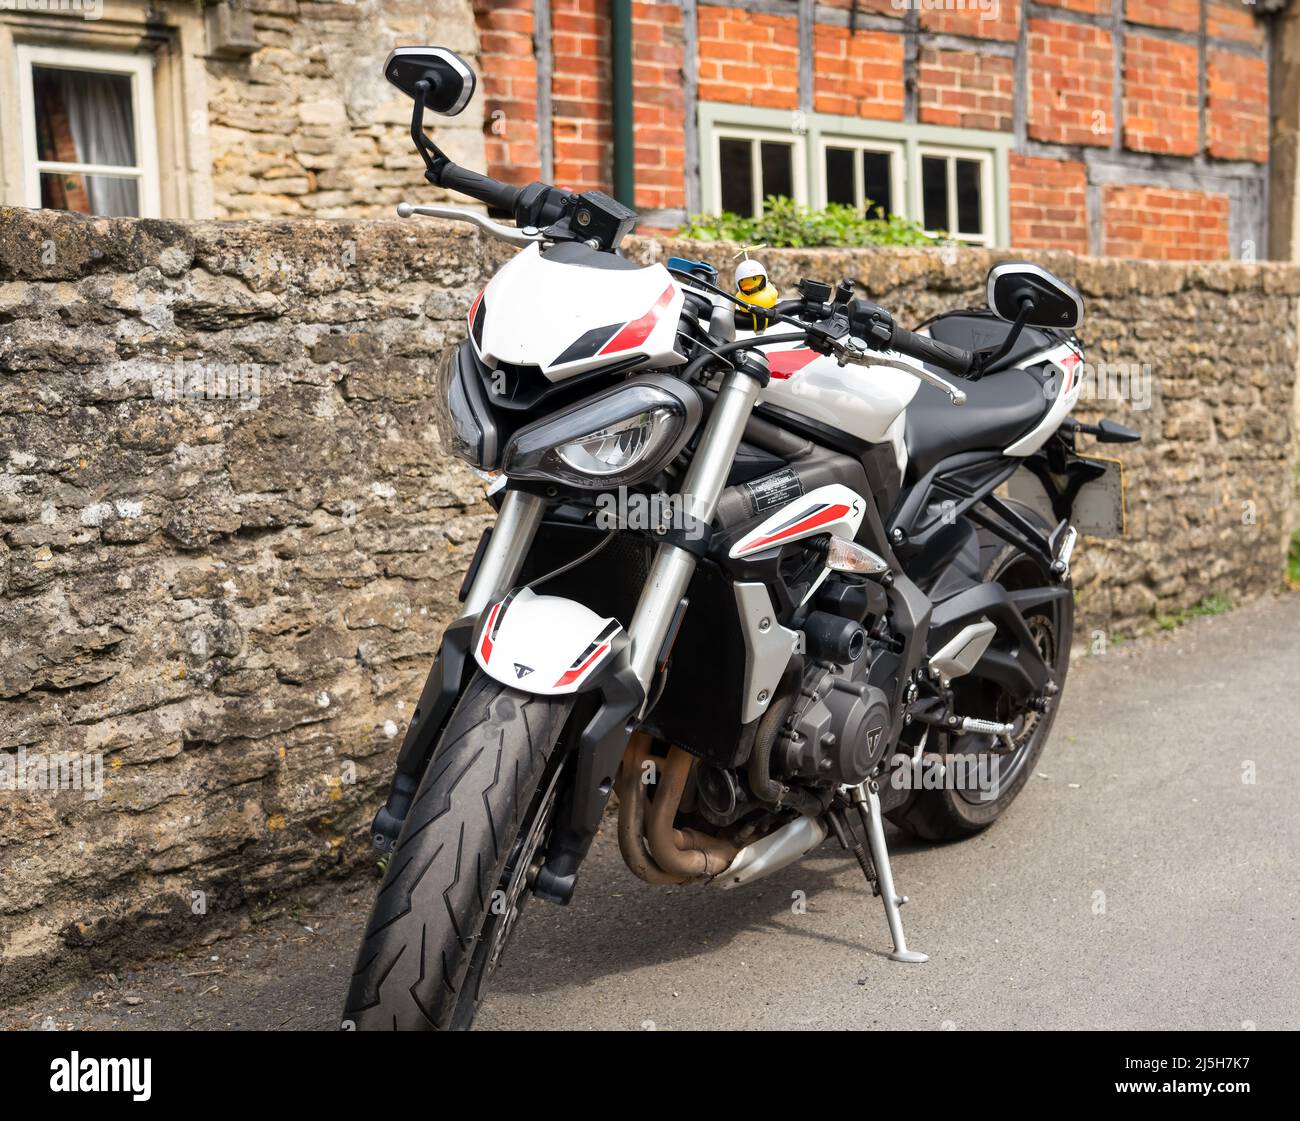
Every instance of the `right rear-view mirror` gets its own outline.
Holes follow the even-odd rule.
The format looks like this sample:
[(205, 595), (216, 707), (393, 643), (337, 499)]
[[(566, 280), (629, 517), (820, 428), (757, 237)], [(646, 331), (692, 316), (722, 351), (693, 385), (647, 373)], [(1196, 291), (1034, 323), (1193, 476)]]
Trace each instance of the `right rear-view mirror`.
[[(446, 48), (427, 46), (396, 47), (389, 55), (384, 65), (384, 76), (395, 86), (414, 100), (422, 99), (425, 109), (443, 116), (456, 116), (466, 107), (476, 88), (476, 77), (469, 65), (456, 53)], [(428, 83), (422, 90), (420, 82)]]
[(1015, 323), (1029, 309), (1025, 319), (1026, 325), (1074, 331), (1082, 324), (1084, 316), (1083, 299), (1075, 289), (1039, 266), (1024, 262), (1007, 262), (996, 266), (989, 273), (987, 290), (988, 306), (1002, 319)]

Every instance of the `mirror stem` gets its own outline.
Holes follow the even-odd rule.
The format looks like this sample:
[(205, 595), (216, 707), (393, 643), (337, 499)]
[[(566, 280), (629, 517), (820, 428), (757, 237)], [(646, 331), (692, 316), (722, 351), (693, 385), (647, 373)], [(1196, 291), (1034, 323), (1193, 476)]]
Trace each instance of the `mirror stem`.
[(980, 363), (980, 375), (990, 370), (1007, 356), (1014, 347), (1034, 310), (1035, 306), (1033, 299), (1026, 295), (1021, 301), (1019, 313), (1001, 347), (993, 354)]
[(449, 159), (423, 131), (423, 118), (425, 106), (425, 98), (431, 87), (427, 79), (421, 79), (416, 85), (417, 96), (413, 100), (413, 106), (411, 122), (411, 138), (422, 157), (426, 166), (426, 180), (435, 185), (441, 185), (441, 173)]

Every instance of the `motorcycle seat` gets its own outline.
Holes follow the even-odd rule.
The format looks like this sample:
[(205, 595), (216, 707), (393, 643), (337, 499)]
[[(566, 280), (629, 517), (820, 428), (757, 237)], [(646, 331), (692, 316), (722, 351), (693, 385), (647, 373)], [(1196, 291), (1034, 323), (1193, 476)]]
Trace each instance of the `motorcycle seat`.
[(963, 452), (981, 450), (1002, 450), (1028, 432), (1045, 416), (1054, 400), (1055, 379), (1021, 369), (1008, 369), (976, 381), (953, 379), (967, 395), (966, 405), (956, 407), (943, 391), (923, 383), (906, 410), (905, 439), (909, 457), (908, 476), (918, 480), (944, 459)]

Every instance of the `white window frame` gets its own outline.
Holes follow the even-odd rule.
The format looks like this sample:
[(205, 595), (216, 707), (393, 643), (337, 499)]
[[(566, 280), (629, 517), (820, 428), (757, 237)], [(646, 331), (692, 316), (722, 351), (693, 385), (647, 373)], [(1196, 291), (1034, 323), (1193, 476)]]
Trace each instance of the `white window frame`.
[(807, 206), (806, 146), (804, 137), (796, 132), (771, 129), (717, 125), (710, 134), (712, 178), (712, 198), (715, 202), (714, 211), (719, 212), (721, 208), (721, 142), (724, 138), (751, 141), (751, 201), (754, 217), (762, 217), (764, 193), (762, 186), (760, 143), (765, 141), (780, 143), (791, 147), (791, 171), (795, 203)]
[[(995, 189), (994, 153), (983, 149), (921, 143), (916, 146), (914, 173), (917, 186), (917, 222), (924, 222), (922, 162), (925, 157), (940, 158), (947, 161), (947, 179), (950, 228), (942, 231), (953, 240), (984, 247), (991, 246), (995, 243), (995, 215), (993, 203), (993, 193)], [(956, 227), (958, 209), (956, 179), (956, 163), (960, 159), (980, 164), (981, 222), (983, 233), (975, 234), (959, 231)], [(927, 234), (934, 235), (941, 231), (926, 229)]]
[(818, 206), (824, 208), (828, 203), (829, 192), (826, 173), (827, 149), (852, 149), (855, 153), (854, 167), (855, 175), (854, 193), (856, 207), (865, 213), (865, 191), (862, 152), (884, 153), (890, 156), (891, 189), (896, 213), (905, 213), (907, 209), (906, 180), (907, 165), (905, 147), (901, 142), (874, 139), (857, 136), (842, 136), (823, 134), (818, 137), (816, 165), (811, 169)]
[[(23, 163), (26, 206), (41, 208), (41, 173), (97, 175), (136, 179), (140, 217), (155, 218), (160, 216), (160, 190), (153, 80), (153, 57), (118, 52), (56, 48), (18, 44), (16, 48), (20, 111), (22, 122)], [(134, 116), (137, 164), (131, 168), (39, 160), (35, 124), (35, 100), (32, 70), (33, 66), (125, 75), (132, 77), (132, 104)]]
[(796, 200), (802, 202), (806, 196), (817, 206), (825, 206), (825, 146), (861, 147), (873, 150), (902, 147), (903, 158), (894, 165), (896, 191), (901, 173), (901, 193), (893, 200), (897, 214), (920, 223), (923, 219), (920, 174), (920, 150), (982, 161), (984, 234), (963, 240), (986, 246), (1006, 247), (1011, 244), (1010, 159), (1015, 140), (1012, 132), (958, 128), (906, 122), (881, 121), (853, 116), (776, 109), (702, 100), (695, 109), (699, 140), (700, 175), (696, 184), (688, 180), (689, 207), (704, 213), (719, 214), (721, 199), (717, 135), (791, 139), (806, 146), (796, 155), (811, 154), (795, 172)]

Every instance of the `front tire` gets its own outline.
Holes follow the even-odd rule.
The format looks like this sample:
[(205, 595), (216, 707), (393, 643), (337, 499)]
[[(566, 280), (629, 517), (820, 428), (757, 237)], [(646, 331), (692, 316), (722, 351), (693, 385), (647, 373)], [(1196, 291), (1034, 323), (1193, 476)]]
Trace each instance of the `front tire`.
[(452, 715), (412, 803), (371, 912), (347, 996), (342, 1026), (359, 1030), (432, 1030), (469, 1028), (527, 893), (529, 874), (544, 842), (558, 791), (562, 760), (555, 751), (572, 701), (527, 695), (477, 673)]

